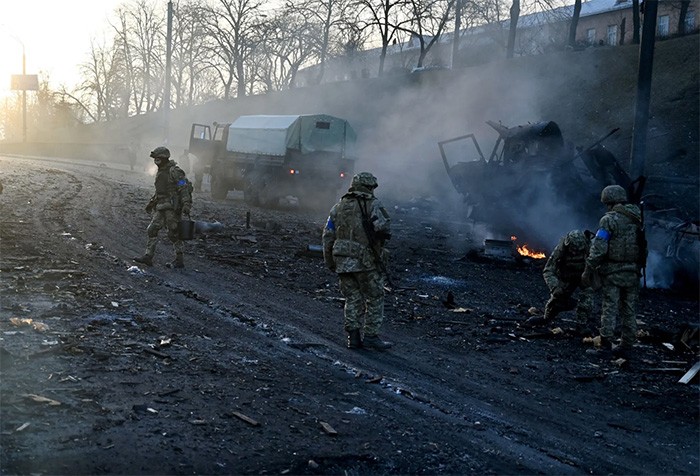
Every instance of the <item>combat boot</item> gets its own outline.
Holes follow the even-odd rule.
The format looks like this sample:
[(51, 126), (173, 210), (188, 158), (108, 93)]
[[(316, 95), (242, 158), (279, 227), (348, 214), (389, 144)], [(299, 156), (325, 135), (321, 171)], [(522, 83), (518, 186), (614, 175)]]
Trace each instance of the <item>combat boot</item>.
[(352, 349), (358, 349), (363, 347), (363, 343), (361, 338), (360, 329), (356, 329), (348, 332), (347, 341), (347, 348)]
[(138, 257), (133, 258), (133, 261), (149, 266), (153, 266), (153, 256), (148, 254), (145, 254), (145, 255)]
[(184, 258), (183, 253), (177, 253), (175, 258), (172, 262), (168, 264), (168, 267), (175, 268), (184, 268)]
[(386, 350), (392, 347), (392, 343), (384, 341), (377, 335), (373, 336), (365, 335), (364, 339), (362, 343), (364, 348), (369, 348), (377, 350)]

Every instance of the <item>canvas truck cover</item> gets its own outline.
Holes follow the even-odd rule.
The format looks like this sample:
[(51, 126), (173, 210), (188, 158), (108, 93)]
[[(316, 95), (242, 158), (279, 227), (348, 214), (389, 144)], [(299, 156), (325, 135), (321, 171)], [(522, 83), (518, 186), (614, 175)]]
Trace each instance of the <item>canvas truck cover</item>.
[(229, 152), (263, 155), (284, 156), (288, 149), (297, 149), (303, 154), (315, 152), (327, 152), (340, 153), (343, 157), (354, 158), (354, 149), (356, 138), (356, 134), (346, 120), (333, 116), (321, 114), (312, 115), (257, 115), (241, 116), (230, 125), (226, 147)]

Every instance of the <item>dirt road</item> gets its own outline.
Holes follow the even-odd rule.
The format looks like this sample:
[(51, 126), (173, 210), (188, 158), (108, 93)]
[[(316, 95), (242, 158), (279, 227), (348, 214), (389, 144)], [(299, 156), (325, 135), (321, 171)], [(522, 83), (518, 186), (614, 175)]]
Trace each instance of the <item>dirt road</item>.
[[(391, 243), (393, 288), (387, 295), (384, 337), (396, 345), (388, 352), (346, 350), (342, 333), (342, 302), (336, 278), (306, 246), (319, 243), (326, 212), (248, 208), (241, 200), (212, 201), (207, 193), (195, 195), (193, 214), (199, 220), (224, 223), (223, 231), (201, 235), (187, 245), (186, 270), (165, 268), (173, 253), (164, 235), (153, 268), (136, 269), (130, 259), (143, 251), (148, 216), (143, 210), (153, 187), (151, 176), (99, 167), (1, 157), (2, 179), (0, 245), (1, 474), (593, 474), (698, 474), (698, 386), (676, 383), (697, 359), (697, 347), (683, 353), (676, 334), (688, 322), (697, 322), (698, 296), (685, 297), (658, 290), (643, 290), (639, 312), (640, 328), (649, 334), (637, 348), (639, 361), (624, 367), (585, 351), (590, 348), (568, 330), (566, 313), (558, 320), (562, 333), (531, 331), (520, 326), (532, 306), (541, 310), (547, 297), (539, 263), (469, 259), (470, 230), (454, 217), (436, 215), (429, 200), (390, 203), (395, 232)], [(444, 303), (451, 291), (455, 304)]]

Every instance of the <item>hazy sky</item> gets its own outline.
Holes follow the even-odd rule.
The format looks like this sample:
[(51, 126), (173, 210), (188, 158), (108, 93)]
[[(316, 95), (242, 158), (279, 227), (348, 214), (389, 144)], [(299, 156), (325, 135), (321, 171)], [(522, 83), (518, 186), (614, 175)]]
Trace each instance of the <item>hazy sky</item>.
[[(25, 49), (27, 74), (47, 73), (54, 89), (64, 83), (70, 90), (77, 81), (79, 65), (87, 59), (91, 38), (102, 38), (104, 30), (108, 28), (108, 17), (123, 0), (0, 0), (0, 97), (9, 94), (10, 74), (20, 74), (22, 70), (22, 42)], [(163, 4), (163, 9), (167, 9), (167, 0), (160, 0)]]

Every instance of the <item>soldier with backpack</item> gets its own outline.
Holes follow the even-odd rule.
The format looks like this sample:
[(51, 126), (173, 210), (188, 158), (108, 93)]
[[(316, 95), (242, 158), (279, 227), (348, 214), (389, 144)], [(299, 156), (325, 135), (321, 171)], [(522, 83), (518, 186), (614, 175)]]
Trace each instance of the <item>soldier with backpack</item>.
[(184, 268), (184, 245), (179, 233), (179, 225), (182, 215), (189, 216), (192, 204), (192, 186), (185, 173), (174, 161), (170, 160), (170, 151), (165, 147), (158, 147), (149, 154), (158, 168), (155, 178), (155, 192), (145, 209), (153, 215), (147, 230), (148, 238), (145, 255), (134, 258), (134, 261), (148, 266), (152, 266), (159, 232), (165, 226), (168, 231), (168, 237), (173, 244), (175, 259), (168, 265), (177, 268)]
[(618, 318), (621, 329), (621, 344), (614, 350), (613, 355), (629, 358), (633, 346), (637, 338), (636, 311), (640, 285), (641, 270), (646, 264), (647, 251), (640, 206), (628, 202), (627, 192), (620, 185), (611, 185), (604, 188), (601, 194), (601, 201), (609, 209), (599, 222), (599, 228), (592, 242), (582, 279), (582, 283), (590, 283), (594, 272), (598, 272), (602, 282), (602, 311), (600, 332), (601, 346), (604, 351), (611, 351), (615, 325)]
[(344, 317), (344, 329), (347, 334), (347, 347), (351, 349), (368, 348), (384, 351), (393, 345), (381, 339), (379, 333), (383, 320), (384, 298), (384, 281), (386, 277), (386, 266), (387, 252), (384, 246), (386, 241), (391, 237), (389, 215), (379, 200), (373, 195), (378, 184), (375, 176), (367, 172), (361, 172), (353, 177), (349, 190), (332, 208), (322, 235), (324, 259), (328, 268), (338, 274), (341, 292), (345, 298)]

